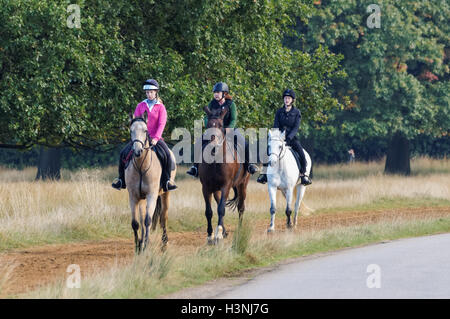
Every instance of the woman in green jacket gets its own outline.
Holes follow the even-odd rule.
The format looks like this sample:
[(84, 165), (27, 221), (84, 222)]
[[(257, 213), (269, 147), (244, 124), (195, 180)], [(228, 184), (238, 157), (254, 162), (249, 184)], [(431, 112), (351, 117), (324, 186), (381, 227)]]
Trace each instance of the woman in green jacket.
[[(204, 109), (206, 114), (215, 113), (220, 113), (223, 109), (227, 108), (228, 110), (224, 118), (223, 124), (225, 129), (230, 128), (234, 129), (236, 125), (237, 119), (237, 115), (236, 106), (232, 98), (229, 94), (229, 89), (227, 84), (223, 82), (219, 82), (214, 85), (213, 90), (213, 98), (209, 104)], [(245, 157), (245, 163), (249, 172), (253, 174), (258, 171), (258, 167), (252, 163), (248, 163), (248, 156)], [(198, 163), (194, 163), (194, 164), (186, 174), (196, 177), (198, 177)], [(235, 129), (234, 133), (236, 134), (238, 141), (244, 141), (246, 140), (239, 131)], [(210, 141), (202, 139), (202, 149)], [(248, 145), (245, 141), (245, 151), (246, 155), (248, 154)], [(206, 128), (208, 119), (205, 115), (204, 122)]]

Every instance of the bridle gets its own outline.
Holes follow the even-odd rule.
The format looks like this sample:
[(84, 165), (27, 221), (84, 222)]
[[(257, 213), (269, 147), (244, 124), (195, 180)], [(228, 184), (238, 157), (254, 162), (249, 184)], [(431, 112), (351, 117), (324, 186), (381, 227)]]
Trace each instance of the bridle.
[[(142, 140), (136, 139), (132, 140), (132, 144), (135, 144), (133, 143), (137, 142), (141, 144), (143, 149), (145, 150), (149, 150), (152, 146), (150, 146), (146, 148), (145, 146), (148, 140), (148, 130), (145, 130), (145, 132), (146, 138), (144, 142), (140, 141)], [(135, 118), (131, 121), (130, 126), (131, 127), (133, 123), (138, 122), (136, 121), (141, 121), (145, 123), (146, 125), (146, 121), (143, 118), (139, 117), (137, 118)]]
[[(226, 138), (225, 137), (225, 130), (223, 126), (221, 127), (223, 128), (219, 128), (217, 127), (213, 126), (209, 128), (214, 128), (218, 129), (222, 133), (222, 137), (220, 142), (217, 143), (217, 147), (218, 145), (219, 147), (223, 145), (223, 141), (224, 142)], [(213, 135), (217, 138), (219, 136)], [(217, 119), (215, 118), (210, 118), (213, 119)]]
[[(275, 155), (278, 159), (279, 162), (284, 156), (286, 152), (285, 143), (286, 142), (281, 139), (270, 139), (270, 143), (272, 141), (280, 141), (282, 146), (280, 151), (277, 155), (277, 153), (270, 152), (269, 154), (269, 158), (271, 155)], [(270, 147), (270, 144), (269, 145)]]

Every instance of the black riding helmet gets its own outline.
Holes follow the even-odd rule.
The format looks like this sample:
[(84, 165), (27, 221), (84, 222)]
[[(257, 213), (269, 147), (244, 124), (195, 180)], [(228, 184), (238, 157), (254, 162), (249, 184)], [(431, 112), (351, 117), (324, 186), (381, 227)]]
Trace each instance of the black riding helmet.
[(292, 97), (295, 101), (296, 95), (295, 97), (295, 92), (291, 89), (286, 89), (283, 93), (283, 99), (285, 96), (289, 96)]
[(159, 90), (159, 85), (157, 81), (153, 79), (147, 79), (143, 84), (143, 90)]
[(229, 89), (227, 84), (224, 82), (219, 82), (215, 84), (213, 88), (213, 93), (216, 92), (224, 92), (229, 93)]

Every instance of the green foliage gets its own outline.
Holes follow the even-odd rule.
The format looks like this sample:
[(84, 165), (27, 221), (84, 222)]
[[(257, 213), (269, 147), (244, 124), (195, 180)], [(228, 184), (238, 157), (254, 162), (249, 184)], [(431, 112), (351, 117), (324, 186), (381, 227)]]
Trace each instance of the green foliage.
[(449, 38), (448, 18), (450, 11), (450, 5), (445, 1), (404, 1), (386, 0), (381, 3), (381, 28), (369, 28), (366, 23), (368, 16), (367, 7), (371, 2), (363, 1), (321, 1), (316, 15), (312, 17), (307, 25), (301, 24), (296, 28), (305, 32), (305, 48), (311, 50), (322, 45), (327, 45), (331, 51), (344, 56), (342, 64), (349, 77), (335, 81), (333, 86), (336, 96), (340, 97), (348, 95), (352, 101), (343, 112), (334, 112), (330, 116), (330, 120), (321, 132), (314, 132), (323, 138), (329, 137), (334, 140), (341, 136), (349, 140), (367, 142), (372, 138), (387, 138), (397, 131), (404, 133), (410, 139), (422, 135), (448, 138), (450, 124), (449, 55)]
[(0, 70), (0, 89), (2, 93), (0, 100), (0, 143), (27, 146), (35, 144), (52, 146), (67, 145), (74, 147), (97, 147), (104, 144), (119, 143), (128, 138), (127, 115), (144, 96), (141, 84), (143, 80), (151, 77), (157, 79), (161, 86), (161, 96), (167, 108), (169, 119), (165, 132), (167, 138), (174, 127), (193, 128), (193, 120), (202, 118), (202, 108), (212, 96), (211, 88), (216, 81), (227, 81), (238, 106), (240, 127), (267, 126), (272, 123), (274, 110), (282, 103), (280, 95), (284, 88), (291, 87), (300, 92), (305, 118), (324, 121), (324, 112), (340, 106), (327, 89), (331, 77), (342, 75), (338, 68), (339, 58), (322, 46), (310, 53), (287, 49), (281, 43), (295, 21), (294, 16), (305, 22), (313, 11), (310, 1), (238, 1), (234, 0), (216, 1), (161, 1), (149, 0), (141, 1), (105, 0), (79, 1), (81, 17), (81, 28), (68, 28), (66, 23), (70, 1), (36, 0), (0, 0)]

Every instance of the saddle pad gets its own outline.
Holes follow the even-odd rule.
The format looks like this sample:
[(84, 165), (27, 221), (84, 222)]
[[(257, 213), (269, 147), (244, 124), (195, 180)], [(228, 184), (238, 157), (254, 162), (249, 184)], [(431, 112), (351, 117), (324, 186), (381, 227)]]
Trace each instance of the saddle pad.
[[(152, 149), (151, 151), (156, 153), (158, 160), (159, 160), (162, 167), (164, 169), (167, 158), (166, 159), (166, 154), (164, 150), (160, 145), (156, 144)], [(132, 150), (130, 147), (130, 151), (126, 154), (128, 155), (123, 159), (125, 166), (125, 170), (131, 162), (134, 155)], [(163, 182), (162, 178), (163, 176), (161, 174), (160, 185), (162, 188), (163, 186)], [(175, 164), (172, 160), (172, 165), (171, 170), (175, 170)]]
[(297, 163), (297, 166), (300, 172), (301, 167), (299, 155), (293, 148), (290, 148), (291, 151), (294, 156), (295, 159)]

